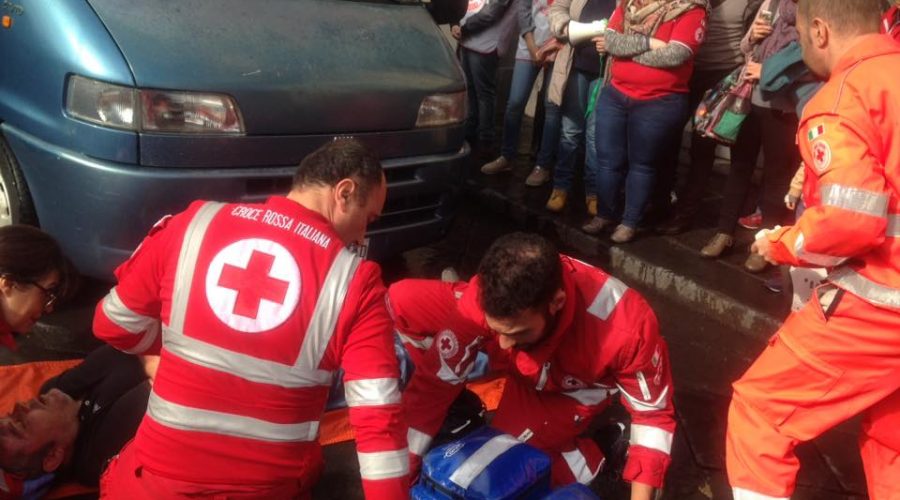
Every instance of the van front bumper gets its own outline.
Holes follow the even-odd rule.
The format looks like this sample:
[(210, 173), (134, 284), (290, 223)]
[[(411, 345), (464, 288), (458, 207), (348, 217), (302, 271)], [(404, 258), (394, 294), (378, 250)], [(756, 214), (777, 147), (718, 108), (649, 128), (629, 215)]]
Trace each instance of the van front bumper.
[[(99, 160), (51, 144), (8, 126), (3, 126), (3, 132), (24, 174), (41, 227), (58, 239), (64, 250), (83, 274), (102, 279), (110, 279), (115, 268), (129, 256), (155, 222), (165, 215), (180, 212), (191, 202), (198, 199), (226, 201), (261, 202), (269, 196), (287, 194), (296, 167), (208, 168), (180, 168), (150, 167)], [(463, 160), (469, 153), (469, 146), (465, 144), (454, 153), (388, 159), (382, 162), (388, 179), (388, 196), (382, 217), (370, 227), (369, 257), (377, 260), (438, 239), (447, 228), (462, 179)]]

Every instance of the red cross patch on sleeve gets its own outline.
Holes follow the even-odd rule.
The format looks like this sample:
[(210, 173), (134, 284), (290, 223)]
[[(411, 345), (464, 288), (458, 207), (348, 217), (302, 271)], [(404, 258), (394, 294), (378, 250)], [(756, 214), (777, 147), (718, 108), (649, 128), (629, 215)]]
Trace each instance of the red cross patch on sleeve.
[(823, 139), (814, 143), (811, 150), (815, 169), (820, 173), (825, 171), (830, 166), (832, 159), (832, 152), (829, 143)]

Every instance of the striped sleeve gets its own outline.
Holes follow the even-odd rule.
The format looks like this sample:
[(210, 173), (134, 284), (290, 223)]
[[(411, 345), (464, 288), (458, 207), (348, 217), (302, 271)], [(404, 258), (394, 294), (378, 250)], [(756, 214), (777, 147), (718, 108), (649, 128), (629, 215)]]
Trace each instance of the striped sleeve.
[[(134, 354), (159, 354), (161, 346), (160, 325), (161, 302), (160, 295), (160, 284), (171, 243), (183, 218), (180, 214), (175, 217), (166, 217), (154, 226), (131, 257), (116, 269), (115, 274), (118, 282), (96, 307), (93, 325), (94, 336), (122, 351)], [(196, 204), (191, 207), (201, 206)]]
[(645, 306), (645, 315), (636, 321), (635, 337), (623, 354), (616, 382), (622, 394), (623, 404), (632, 416), (630, 439), (631, 444), (623, 476), (625, 480), (644, 484), (661, 489), (668, 468), (671, 462), (671, 449), (676, 425), (674, 417), (673, 388), (667, 346), (659, 334), (657, 321), (649, 306)]
[(856, 127), (837, 116), (822, 116), (808, 119), (801, 128), (799, 135), (800, 148), (807, 170), (807, 183), (812, 183), (814, 198), (795, 225), (767, 234), (772, 244), (773, 257), (776, 262), (798, 266), (832, 267), (881, 245), (886, 238), (895, 237), (891, 225), (897, 214), (888, 214), (889, 200), (887, 182), (884, 175), (884, 167), (874, 155)]
[(482, 331), (459, 314), (455, 292), (449, 284), (433, 280), (403, 280), (391, 285), (388, 293), (390, 307), (396, 327), (415, 366), (402, 396), (402, 404), (409, 427), (408, 436), (412, 478), (417, 475), (423, 458), (440, 429), (450, 407), (465, 387), (468, 375), (474, 366), (477, 354), (482, 350)]
[(364, 262), (360, 266), (347, 303), (359, 304), (341, 354), (341, 366), (344, 371), (345, 396), (349, 406), (350, 422), (356, 434), (357, 451), (363, 488), (367, 499), (390, 499), (407, 497), (409, 489), (409, 452), (407, 446), (407, 426), (402, 413), (399, 385), (399, 367), (393, 344), (392, 325), (385, 303), (385, 290), (374, 264)]
[(95, 331), (105, 333), (109, 335), (106, 340), (122, 351), (133, 354), (144, 354), (159, 342), (160, 324), (159, 319), (137, 313), (124, 304), (115, 286), (100, 303), (97, 308), (95, 320)]

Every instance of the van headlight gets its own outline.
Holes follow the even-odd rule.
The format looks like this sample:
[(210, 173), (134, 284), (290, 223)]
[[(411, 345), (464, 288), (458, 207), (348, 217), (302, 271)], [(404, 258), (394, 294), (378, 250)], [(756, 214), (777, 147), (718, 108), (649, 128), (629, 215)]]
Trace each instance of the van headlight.
[(136, 130), (136, 118), (137, 91), (133, 88), (107, 83), (74, 75), (69, 78), (66, 99), (66, 111), (70, 116), (106, 127), (129, 130)]
[(437, 94), (426, 97), (422, 102), (419, 109), (416, 127), (433, 127), (461, 123), (466, 117), (466, 93), (464, 91), (450, 94)]
[(236, 102), (230, 96), (212, 93), (138, 89), (99, 81), (72, 74), (68, 82), (65, 106), (68, 114), (75, 118), (106, 127), (144, 132), (199, 134), (244, 134), (244, 128)]

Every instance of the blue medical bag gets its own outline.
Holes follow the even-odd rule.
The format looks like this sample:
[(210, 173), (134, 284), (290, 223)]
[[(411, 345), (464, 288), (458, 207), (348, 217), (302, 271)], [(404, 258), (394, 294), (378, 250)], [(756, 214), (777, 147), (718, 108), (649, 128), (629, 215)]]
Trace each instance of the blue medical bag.
[(555, 490), (549, 495), (542, 500), (601, 500), (589, 487), (579, 483), (574, 483)]
[(433, 449), (424, 457), (420, 481), (411, 491), (411, 497), (415, 500), (497, 500), (511, 499), (534, 500), (543, 498), (550, 493), (551, 461), (547, 455), (533, 447), (519, 441), (515, 438), (487, 426), (460, 439)]

